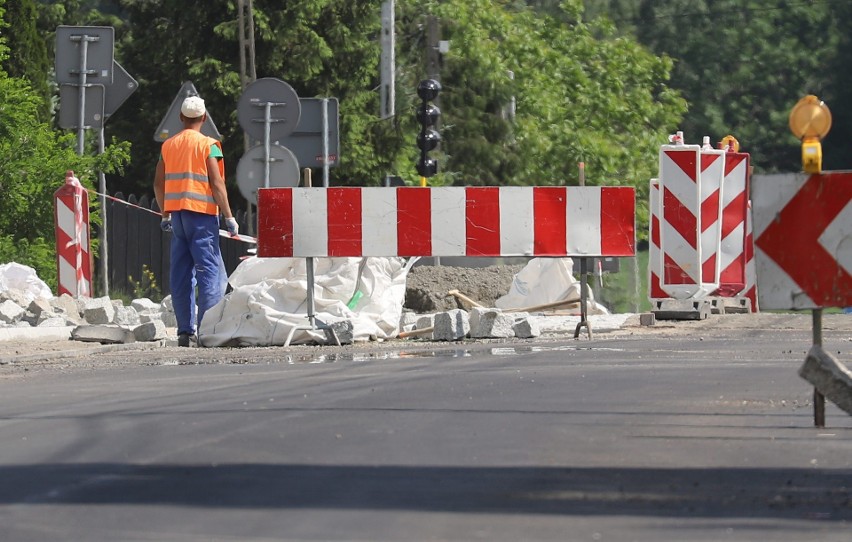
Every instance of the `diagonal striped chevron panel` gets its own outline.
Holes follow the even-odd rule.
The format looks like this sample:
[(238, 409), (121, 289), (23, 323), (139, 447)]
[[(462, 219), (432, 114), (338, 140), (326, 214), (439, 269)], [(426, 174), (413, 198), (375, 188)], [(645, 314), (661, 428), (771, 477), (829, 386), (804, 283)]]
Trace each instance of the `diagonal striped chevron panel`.
[(266, 188), (258, 190), (258, 257), (457, 256), (574, 256), (598, 256), (615, 257), (635, 255), (635, 188), (629, 187), (337, 187), (333, 188)]

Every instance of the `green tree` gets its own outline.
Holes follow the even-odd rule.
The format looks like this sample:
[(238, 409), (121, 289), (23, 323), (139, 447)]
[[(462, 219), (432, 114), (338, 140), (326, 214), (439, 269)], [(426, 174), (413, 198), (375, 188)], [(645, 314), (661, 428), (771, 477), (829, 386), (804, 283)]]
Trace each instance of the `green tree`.
[(34, 0), (19, 0), (11, 2), (0, 2), (6, 5), (5, 21), (6, 27), (4, 32), (9, 53), (3, 63), (2, 67), (10, 77), (25, 78), (41, 99), (38, 111), (40, 120), (49, 121), (51, 111), (51, 91), (48, 80), (51, 69), (46, 43), (38, 31), (36, 24), (38, 10)]
[(736, 135), (759, 171), (796, 170), (801, 168), (798, 144), (787, 126), (790, 108), (806, 94), (825, 95), (835, 74), (828, 70), (826, 60), (834, 57), (839, 38), (847, 34), (846, 28), (833, 18), (834, 3), (817, 2), (714, 0), (672, 0), (665, 2), (641, 0), (637, 32), (639, 40), (658, 54), (669, 55), (676, 60), (671, 82), (689, 103), (689, 109), (681, 125), (688, 142), (700, 142), (702, 136), (707, 135), (715, 142), (728, 133)]

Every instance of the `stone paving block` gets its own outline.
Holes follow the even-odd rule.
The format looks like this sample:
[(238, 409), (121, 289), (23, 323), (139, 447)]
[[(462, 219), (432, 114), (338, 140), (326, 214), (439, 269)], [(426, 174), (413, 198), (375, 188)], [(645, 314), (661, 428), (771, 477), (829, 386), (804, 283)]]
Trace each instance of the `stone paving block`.
[(343, 320), (329, 324), (327, 330), (324, 330), (325, 332), (328, 344), (336, 344), (338, 341), (340, 345), (345, 345), (352, 344), (354, 340), (354, 328), (353, 323), (349, 320)]
[(401, 330), (402, 329), (408, 326), (412, 326), (416, 325), (417, 321), (421, 316), (411, 311), (403, 311), (403, 313), (401, 314), (399, 326)]
[(485, 308), (473, 307), (470, 313), (470, 338), (509, 338), (515, 336), (514, 326), (515, 318), (509, 314), (505, 314), (501, 310), (493, 308)]
[(49, 301), (55, 312), (64, 314), (67, 317), (73, 319), (78, 323), (82, 321), (81, 316), (77, 302), (73, 297), (67, 294), (63, 294), (60, 296), (51, 298)]
[(159, 340), (167, 338), (167, 331), (165, 326), (161, 320), (155, 320), (136, 326), (133, 330), (133, 334), (136, 340), (140, 342), (147, 342)]
[(22, 308), (26, 308), (31, 300), (21, 291), (15, 289), (11, 289), (7, 290), (0, 291), (0, 303), (7, 301), (12, 301), (17, 305)]
[(429, 328), (434, 326), (435, 319), (435, 315), (421, 315), (417, 318), (414, 329), (420, 329), (420, 330)]
[(139, 314), (140, 323), (146, 323), (150, 322), (155, 321), (163, 322), (162, 313), (158, 312), (144, 312)]
[(640, 317), (640, 325), (645, 326), (654, 326), (656, 322), (656, 315), (653, 313), (643, 313), (639, 315)]
[(829, 353), (825, 351), (819, 346), (814, 345), (809, 351), (805, 361), (799, 371), (799, 375), (810, 383), (826, 398), (848, 413), (852, 415), (852, 372)]
[(9, 299), (5, 299), (0, 305), (0, 322), (8, 324), (15, 324), (23, 318), (26, 312), (19, 304)]
[(136, 310), (131, 307), (126, 307), (122, 305), (122, 306), (116, 308), (115, 316), (113, 322), (114, 323), (126, 327), (135, 327), (141, 323), (140, 317)]
[(69, 325), (65, 317), (63, 316), (57, 316), (55, 315), (40, 321), (37, 325), (37, 327), (42, 328), (61, 327), (65, 327)]
[(128, 330), (117, 326), (97, 325), (81, 325), (72, 330), (71, 335), (72, 340), (87, 342), (98, 342), (104, 344), (119, 344), (135, 342), (135, 336), (132, 330)]
[(534, 321), (529, 319), (529, 315), (525, 314), (523, 316), (515, 315), (516, 319), (513, 327), (516, 338), (525, 339), (534, 338), (541, 335), (541, 331), (539, 325)]
[(131, 301), (131, 307), (135, 309), (140, 314), (148, 312), (160, 312), (160, 304), (153, 301), (148, 298), (138, 298)]
[(450, 311), (439, 313), (435, 315), (434, 323), (433, 340), (442, 341), (453, 341), (460, 340), (467, 336), (470, 331), (469, 315), (466, 311), (459, 309), (455, 309)]
[(88, 324), (101, 325), (113, 323), (115, 316), (115, 308), (111, 300), (106, 296), (86, 300), (84, 306), (83, 317)]
[(36, 298), (27, 306), (27, 310), (33, 314), (36, 318), (40, 318), (43, 313), (47, 313), (51, 315), (55, 312), (49, 300), (45, 298)]
[(177, 327), (177, 322), (175, 313), (171, 311), (164, 311), (159, 315), (164, 324), (168, 327)]

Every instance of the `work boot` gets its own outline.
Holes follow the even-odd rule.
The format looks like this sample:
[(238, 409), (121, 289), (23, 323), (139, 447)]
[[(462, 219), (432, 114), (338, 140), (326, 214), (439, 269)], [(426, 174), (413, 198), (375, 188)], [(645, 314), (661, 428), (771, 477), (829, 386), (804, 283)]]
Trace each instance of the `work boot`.
[(191, 334), (183, 333), (178, 335), (178, 347), (197, 347), (197, 339), (195, 335)]

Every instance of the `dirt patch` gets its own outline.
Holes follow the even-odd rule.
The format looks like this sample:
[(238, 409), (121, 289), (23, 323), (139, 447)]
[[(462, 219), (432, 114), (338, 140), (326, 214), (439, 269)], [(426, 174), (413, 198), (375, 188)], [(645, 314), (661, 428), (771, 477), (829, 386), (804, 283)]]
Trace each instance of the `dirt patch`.
[(461, 305), (456, 297), (448, 295), (449, 290), (456, 290), (482, 305), (488, 307), (493, 307), (498, 298), (508, 293), (515, 275), (523, 269), (524, 265), (500, 265), (476, 268), (445, 266), (431, 266), (423, 265), (413, 267), (408, 274), (406, 285), (406, 294), (404, 307), (419, 313), (429, 313), (462, 308), (469, 309), (468, 305)]

